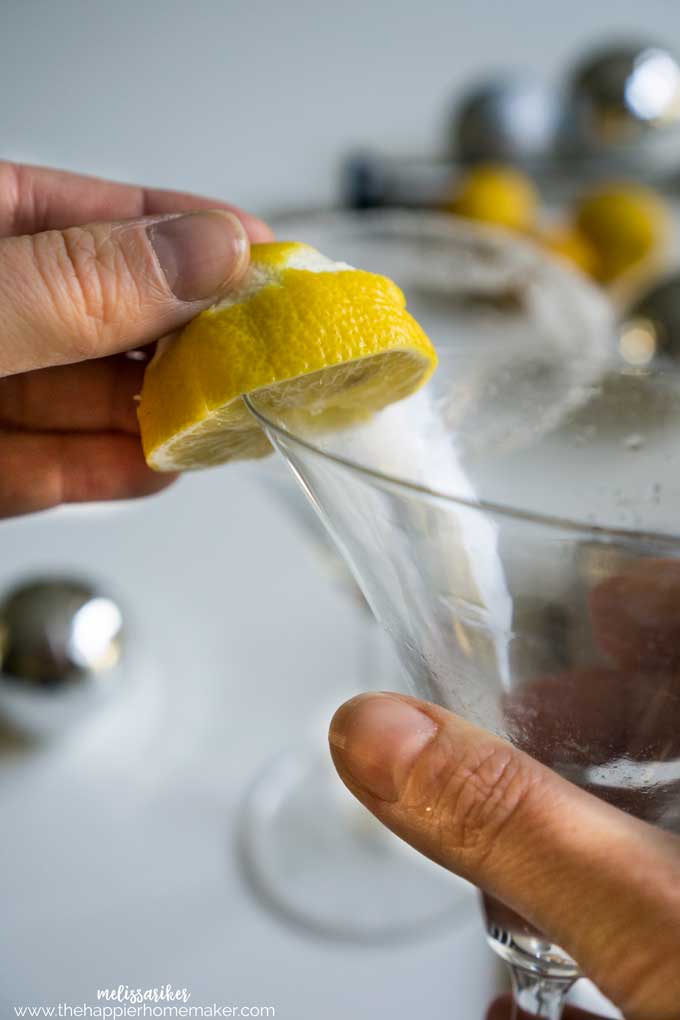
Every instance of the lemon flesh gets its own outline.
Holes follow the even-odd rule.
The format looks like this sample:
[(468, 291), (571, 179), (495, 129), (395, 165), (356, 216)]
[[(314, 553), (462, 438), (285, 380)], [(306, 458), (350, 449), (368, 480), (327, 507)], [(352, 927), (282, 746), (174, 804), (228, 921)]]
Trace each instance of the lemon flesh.
[(424, 332), (406, 310), (404, 294), (390, 279), (329, 260), (308, 245), (283, 242), (252, 246), (250, 267), (240, 288), (193, 320), (180, 334), (162, 344), (146, 371), (138, 411), (143, 448), (148, 465), (158, 471), (191, 470), (235, 459), (259, 457), (269, 452), (270, 444), (241, 399), (246, 394), (257, 394), (258, 404), (290, 418), (301, 415), (328, 428), (371, 413), (412, 393), (429, 378), (436, 365), (436, 353)]

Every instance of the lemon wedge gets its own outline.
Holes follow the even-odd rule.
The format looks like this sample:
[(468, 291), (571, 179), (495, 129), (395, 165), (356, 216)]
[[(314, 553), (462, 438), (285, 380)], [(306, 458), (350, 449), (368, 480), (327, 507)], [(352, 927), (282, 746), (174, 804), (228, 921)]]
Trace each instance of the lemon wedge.
[(403, 293), (390, 279), (330, 260), (308, 245), (286, 241), (251, 246), (251, 264), (239, 288), (191, 321), (180, 333), (160, 344), (146, 371), (138, 411), (143, 448), (148, 465), (158, 471), (181, 471), (211, 466), (234, 459), (259, 457), (270, 451), (268, 440), (245, 405), (243, 395), (256, 393), (259, 404), (279, 414), (300, 414), (329, 428), (371, 413), (414, 392), (430, 377), (436, 365), (436, 352), (422, 329), (407, 311)]

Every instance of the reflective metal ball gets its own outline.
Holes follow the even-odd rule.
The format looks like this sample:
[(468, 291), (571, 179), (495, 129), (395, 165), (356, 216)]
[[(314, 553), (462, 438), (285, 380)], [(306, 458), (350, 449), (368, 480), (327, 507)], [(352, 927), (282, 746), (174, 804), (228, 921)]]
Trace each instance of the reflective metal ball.
[(639, 143), (647, 136), (676, 124), (680, 118), (680, 66), (674, 56), (665, 48), (638, 42), (632, 42), (600, 49), (588, 56), (576, 69), (571, 77), (570, 100), (570, 129), (572, 141), (587, 152)]
[(493, 79), (480, 83), (468, 92), (454, 110), (450, 131), (450, 156), (463, 162), (498, 160), (524, 164), (546, 159), (552, 155), (562, 119), (563, 104), (560, 94), (540, 79), (523, 75)]
[(117, 603), (84, 581), (65, 578), (32, 579), (7, 593), (0, 606), (0, 715), (15, 729), (34, 737), (54, 736), (67, 730), (105, 702), (122, 683), (119, 667), (123, 645), (123, 616)]
[(643, 368), (660, 358), (680, 359), (680, 273), (675, 273), (660, 281), (635, 302), (626, 315), (619, 333), (619, 352), (626, 363), (632, 366)]

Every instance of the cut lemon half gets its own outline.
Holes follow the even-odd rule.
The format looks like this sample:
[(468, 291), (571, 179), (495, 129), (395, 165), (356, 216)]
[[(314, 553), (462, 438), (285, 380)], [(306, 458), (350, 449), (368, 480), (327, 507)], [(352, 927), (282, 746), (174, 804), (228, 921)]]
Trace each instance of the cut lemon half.
[(269, 408), (280, 417), (302, 415), (324, 427), (334, 427), (369, 414), (412, 393), (428, 379), (436, 365), (436, 353), (426, 334), (407, 311), (403, 293), (390, 279), (328, 259), (312, 247), (301, 243), (279, 242), (252, 246), (250, 266), (239, 288), (193, 320), (181, 333), (161, 343), (146, 371), (138, 411), (143, 446), (148, 465), (158, 471), (180, 471), (211, 466), (233, 459), (259, 457), (270, 451), (269, 442), (242, 400), (245, 394), (257, 394), (258, 406)]

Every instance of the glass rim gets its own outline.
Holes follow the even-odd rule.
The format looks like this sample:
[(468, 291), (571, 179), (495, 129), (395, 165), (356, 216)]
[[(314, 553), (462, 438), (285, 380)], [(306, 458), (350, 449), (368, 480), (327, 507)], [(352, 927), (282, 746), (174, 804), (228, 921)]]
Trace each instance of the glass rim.
[[(263, 430), (317, 457), (353, 474), (359, 475), (370, 483), (384, 489), (394, 489), (424, 498), (544, 527), (572, 531), (596, 537), (633, 540), (678, 547), (680, 543), (680, 532), (668, 533), (632, 527), (601, 525), (567, 516), (545, 514), (516, 505), (484, 499), (474, 499), (441, 491), (419, 482), (404, 479), (340, 454), (326, 450), (269, 417), (256, 406), (256, 391), (243, 396), (244, 404)], [(359, 222), (363, 216), (375, 220), (385, 217), (409, 219), (451, 225), (482, 237), (493, 238), (497, 243), (531, 250), (535, 247), (525, 238), (514, 238), (509, 232), (483, 224), (480, 229), (466, 221), (450, 215), (430, 210), (420, 211), (398, 208), (369, 210), (365, 212), (330, 206), (313, 208), (294, 207), (289, 210), (280, 209), (269, 217), (274, 226), (280, 221), (298, 218), (331, 218), (346, 215), (348, 220)], [(535, 250), (535, 256), (549, 261), (549, 257)], [(595, 289), (586, 279), (584, 286)]]
[(249, 411), (266, 433), (274, 433), (286, 443), (301, 447), (304, 451), (360, 477), (381, 488), (403, 491), (437, 502), (441, 502), (512, 519), (526, 523), (533, 523), (554, 529), (575, 531), (583, 534), (640, 541), (641, 539), (658, 544), (680, 546), (680, 533), (674, 534), (641, 529), (600, 525), (557, 515), (545, 514), (507, 504), (481, 499), (472, 499), (439, 491), (420, 483), (397, 477), (323, 449), (273, 421), (257, 408), (252, 399), (255, 394), (245, 394), (243, 399)]

